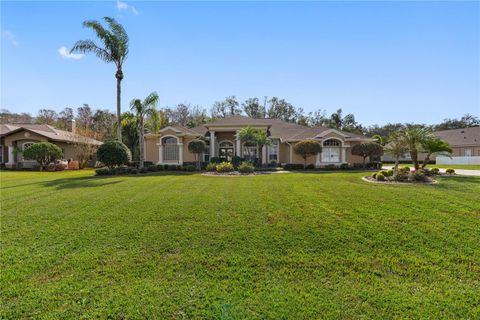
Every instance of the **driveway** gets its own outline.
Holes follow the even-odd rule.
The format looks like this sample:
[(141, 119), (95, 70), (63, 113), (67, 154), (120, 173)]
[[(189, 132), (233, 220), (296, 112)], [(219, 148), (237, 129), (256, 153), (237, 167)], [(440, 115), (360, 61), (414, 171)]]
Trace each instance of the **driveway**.
[[(455, 173), (458, 175), (473, 176), (480, 176), (480, 170), (471, 170), (459, 169), (455, 169)], [(382, 169), (391, 169), (394, 167), (392, 166), (383, 166)], [(441, 173), (445, 173), (445, 170), (447, 169), (441, 168), (439, 169)], [(400, 166), (402, 166), (401, 164)]]

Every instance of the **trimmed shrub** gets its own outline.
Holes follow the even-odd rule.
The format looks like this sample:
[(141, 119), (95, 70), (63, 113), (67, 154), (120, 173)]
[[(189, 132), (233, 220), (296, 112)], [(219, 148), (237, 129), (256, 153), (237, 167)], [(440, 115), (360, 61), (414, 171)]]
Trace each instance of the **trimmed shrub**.
[(97, 159), (108, 167), (112, 168), (113, 167), (128, 164), (131, 159), (131, 155), (130, 151), (126, 145), (120, 142), (116, 141), (109, 141), (104, 143), (98, 148), (97, 153)]
[(148, 168), (144, 167), (143, 167), (139, 169), (139, 172), (142, 173), (147, 173), (148, 172)]
[(343, 163), (340, 165), (340, 169), (343, 170), (348, 170), (350, 168), (348, 163)]
[(148, 171), (152, 172), (156, 172), (158, 171), (158, 167), (155, 165), (150, 165), (147, 167)]
[(197, 166), (193, 165), (186, 165), (185, 167), (184, 165), (184, 170), (190, 172), (196, 171), (197, 170)]
[(377, 175), (377, 172), (374, 173), (370, 176), (375, 179), (376, 179)]
[(304, 140), (299, 142), (294, 145), (294, 153), (300, 155), (304, 160), (304, 168), (306, 168), (307, 164), (307, 157), (310, 156), (315, 155), (321, 152), (322, 150), (322, 145), (316, 140)]
[(434, 167), (430, 169), (430, 173), (433, 175), (435, 175), (439, 174), (440, 171), (438, 167)]
[(409, 176), (409, 173), (405, 171), (399, 171), (393, 175), (393, 180), (398, 182), (407, 181)]
[(217, 164), (213, 162), (212, 162), (208, 164), (207, 164), (205, 168), (206, 170), (211, 172), (216, 171), (216, 168)]
[[(56, 145), (48, 142), (38, 142), (40, 143), (35, 143), (27, 148), (23, 152), (23, 158), (28, 159), (36, 160), (40, 166), (41, 170), (45, 168), (48, 164), (53, 163), (57, 160), (62, 157), (63, 153), (62, 149)], [(55, 164), (53, 170), (55, 172)]]
[(326, 170), (336, 170), (337, 168), (337, 166), (333, 164), (327, 164), (329, 165), (325, 165), (324, 168)]
[(389, 169), (388, 171), (387, 169), (387, 176), (389, 177), (393, 176), (394, 172), (394, 170), (393, 169)]
[(399, 171), (408, 172), (406, 173), (410, 172), (410, 167), (406, 166), (405, 167), (401, 167), (398, 169)]
[(103, 168), (99, 168), (95, 170), (96, 175), (101, 176), (111, 175), (112, 173), (110, 169), (111, 168), (105, 167), (101, 167)]
[(250, 173), (254, 172), (255, 168), (254, 168), (253, 164), (247, 161), (243, 161), (238, 167), (238, 171), (242, 173)]
[(374, 169), (379, 170), (381, 169), (383, 164), (381, 163), (383, 162), (370, 162), (366, 164), (366, 168), (370, 169)]
[(222, 160), (218, 157), (213, 157), (210, 159), (210, 163), (215, 163), (219, 164), (221, 161)]
[(269, 167), (276, 168), (278, 165), (279, 164), (275, 161), (271, 161), (268, 165)]
[(303, 164), (289, 163), (287, 164), (286, 164), (282, 167), (286, 170), (302, 170), (304, 168)]
[(235, 168), (237, 168), (241, 165), (240, 164), (244, 162), (244, 159), (238, 156), (234, 156), (233, 158), (232, 156), (232, 163)]
[(448, 168), (447, 170), (446, 168), (446, 173), (451, 175), (455, 174), (455, 170), (452, 168)]
[(311, 169), (315, 169), (315, 165), (314, 164), (310, 164), (306, 166), (306, 169), (313, 170)]
[(138, 174), (138, 169), (136, 168), (129, 168), (129, 173), (132, 174)]
[(382, 173), (378, 173), (376, 176), (376, 180), (379, 181), (384, 181), (385, 179), (385, 177)]
[(230, 172), (234, 171), (234, 169), (233, 165), (229, 162), (222, 162), (216, 166), (216, 171), (220, 173)]
[(423, 170), (418, 170), (416, 171), (411, 173), (409, 177), (409, 178), (411, 181), (415, 181), (419, 182), (428, 181), (428, 177), (427, 176)]
[(389, 176), (388, 175), (388, 174), (387, 170), (382, 170), (378, 172), (380, 173), (385, 177)]
[(164, 165), (160, 164), (158, 165), (157, 166), (157, 171), (163, 171), (164, 169)]

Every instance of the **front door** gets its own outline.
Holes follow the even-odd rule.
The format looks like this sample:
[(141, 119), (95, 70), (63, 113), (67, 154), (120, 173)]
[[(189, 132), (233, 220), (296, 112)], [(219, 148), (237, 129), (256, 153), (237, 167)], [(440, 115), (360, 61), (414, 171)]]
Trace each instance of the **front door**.
[(234, 153), (234, 149), (230, 147), (221, 147), (223, 148), (219, 148), (219, 158), (224, 161), (232, 161), (232, 160)]
[(322, 162), (329, 163), (336, 163), (340, 162), (340, 148), (336, 147), (323, 147), (322, 154)]

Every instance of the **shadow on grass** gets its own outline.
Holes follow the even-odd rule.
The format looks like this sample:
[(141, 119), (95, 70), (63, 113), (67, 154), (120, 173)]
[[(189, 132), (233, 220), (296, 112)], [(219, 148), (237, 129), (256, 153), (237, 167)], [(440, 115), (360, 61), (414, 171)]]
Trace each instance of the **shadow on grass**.
[(480, 177), (470, 176), (463, 176), (459, 175), (455, 176), (444, 176), (436, 179), (440, 182), (434, 187), (439, 188), (452, 189), (452, 185), (447, 182), (453, 182), (451, 181), (458, 183), (457, 185), (454, 185), (458, 188), (464, 188), (466, 183), (467, 184), (480, 184)]

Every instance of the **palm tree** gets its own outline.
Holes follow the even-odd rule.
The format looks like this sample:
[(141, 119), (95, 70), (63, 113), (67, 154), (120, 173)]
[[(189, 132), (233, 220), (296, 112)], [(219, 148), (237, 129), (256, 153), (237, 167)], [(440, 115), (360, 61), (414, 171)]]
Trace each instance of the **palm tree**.
[(398, 170), (399, 159), (404, 156), (405, 153), (409, 151), (408, 147), (399, 134), (392, 134), (389, 138), (387, 143), (384, 148), (385, 153), (390, 154), (395, 158), (395, 162), (394, 171)]
[(159, 100), (159, 95), (155, 92), (151, 92), (143, 101), (143, 102), (139, 99), (133, 99), (130, 103), (130, 107), (133, 113), (134, 112), (137, 119), (137, 123), (139, 132), (139, 147), (140, 151), (139, 168), (143, 168), (145, 159), (144, 140), (145, 121), (147, 116), (150, 117), (154, 117), (159, 116), (156, 107)]
[(411, 158), (415, 168), (415, 170), (419, 170), (418, 150), (423, 142), (427, 140), (432, 138), (433, 136), (430, 129), (424, 127), (418, 126), (413, 126), (411, 125), (406, 128), (402, 134), (402, 140), (407, 146), (409, 150)]
[(451, 154), (452, 150), (448, 143), (442, 140), (437, 138), (432, 138), (434, 139), (428, 139), (424, 141), (421, 143), (422, 151), (426, 153), (427, 153), (427, 155), (423, 162), (422, 167), (423, 170), (427, 165), (430, 159), (431, 155), (438, 153), (447, 153)]
[(272, 144), (272, 140), (268, 137), (268, 135), (267, 131), (263, 130), (258, 130), (255, 136), (255, 141), (257, 145), (259, 155), (261, 155), (260, 158), (260, 163), (262, 163), (267, 160), (263, 159), (263, 154), (261, 150), (262, 150), (264, 146), (267, 146)]
[(128, 54), (129, 39), (127, 34), (122, 25), (118, 23), (115, 19), (108, 17), (103, 17), (110, 30), (105, 29), (98, 21), (93, 20), (83, 22), (83, 26), (94, 30), (103, 47), (99, 46), (93, 40), (78, 40), (70, 51), (72, 53), (94, 53), (98, 58), (107, 63), (115, 63), (117, 70), (115, 76), (117, 80), (117, 129), (118, 141), (122, 141), (121, 128), (121, 82), (124, 77), (122, 69), (123, 64)]

